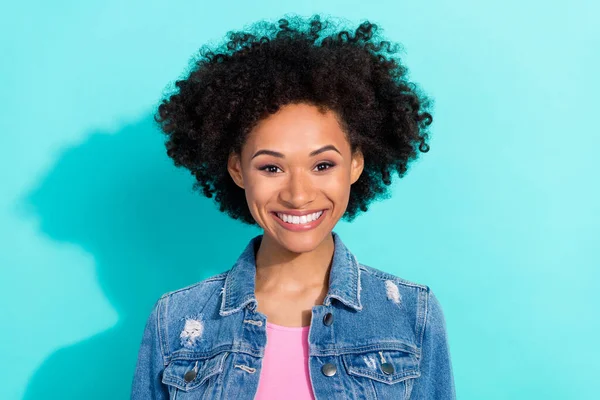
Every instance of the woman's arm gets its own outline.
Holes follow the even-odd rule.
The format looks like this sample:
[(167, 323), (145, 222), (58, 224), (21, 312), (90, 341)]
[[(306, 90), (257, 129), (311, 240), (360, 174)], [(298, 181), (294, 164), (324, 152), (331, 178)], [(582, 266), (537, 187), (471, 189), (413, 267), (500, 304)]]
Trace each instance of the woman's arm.
[(164, 358), (159, 336), (158, 315), (162, 308), (162, 303), (163, 299), (161, 297), (156, 303), (147, 321), (138, 355), (138, 359), (133, 381), (131, 395), (131, 400), (164, 400), (169, 398), (168, 390), (162, 383), (162, 372), (164, 369)]
[(427, 312), (422, 347), (422, 356), (420, 364), (421, 376), (415, 380), (412, 391), (411, 399), (444, 400), (456, 399), (452, 368), (445, 323), (445, 319), (443, 313), (440, 303), (430, 290), (428, 294)]

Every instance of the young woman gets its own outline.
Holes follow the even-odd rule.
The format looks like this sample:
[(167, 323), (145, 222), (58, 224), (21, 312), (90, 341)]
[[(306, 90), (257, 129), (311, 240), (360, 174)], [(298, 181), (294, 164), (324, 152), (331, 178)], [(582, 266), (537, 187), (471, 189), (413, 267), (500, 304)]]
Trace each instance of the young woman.
[[(379, 37), (376, 25), (365, 22), (352, 31), (330, 31), (335, 24), (316, 15), (308, 19), (293, 17), (279, 20), (277, 24), (256, 23), (249, 32), (229, 32), (229, 41), (219, 49), (204, 48), (187, 77), (176, 82), (177, 90), (162, 101), (156, 117), (167, 137), (167, 152), (177, 165), (190, 169), (204, 195), (215, 198), (222, 211), (244, 223), (261, 226), (263, 233), (251, 239), (231, 269), (185, 288), (164, 294), (157, 302), (145, 327), (132, 389), (132, 399), (455, 399), (452, 371), (442, 308), (429, 288), (360, 263), (333, 229), (341, 218), (351, 221), (373, 201), (387, 196), (393, 171), (402, 177), (418, 151), (429, 151), (427, 129), (432, 121), (427, 98), (406, 78), (406, 69), (393, 55), (397, 47)], [(397, 258), (398, 249), (390, 249), (390, 258)]]

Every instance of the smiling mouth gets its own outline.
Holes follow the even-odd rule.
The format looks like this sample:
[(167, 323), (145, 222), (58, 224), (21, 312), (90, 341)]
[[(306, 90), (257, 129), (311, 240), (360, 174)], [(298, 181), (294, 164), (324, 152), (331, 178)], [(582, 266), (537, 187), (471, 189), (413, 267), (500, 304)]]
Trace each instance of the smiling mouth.
[[(298, 225), (300, 226), (310, 224), (321, 219), (325, 213), (326, 209), (323, 209), (315, 213), (310, 214), (306, 214), (302, 216), (297, 216), (286, 214), (287, 215), (292, 217), (299, 217), (297, 223), (291, 222), (289, 222), (289, 217), (287, 222), (281, 216), (280, 218), (280, 213), (281, 215), (285, 214), (283, 213), (272, 212), (273, 215), (281, 221), (287, 224), (294, 225)], [(305, 217), (308, 215), (315, 215), (313, 214), (318, 214), (317, 218), (314, 219), (309, 221), (307, 219), (305, 222), (301, 222), (300, 218)]]

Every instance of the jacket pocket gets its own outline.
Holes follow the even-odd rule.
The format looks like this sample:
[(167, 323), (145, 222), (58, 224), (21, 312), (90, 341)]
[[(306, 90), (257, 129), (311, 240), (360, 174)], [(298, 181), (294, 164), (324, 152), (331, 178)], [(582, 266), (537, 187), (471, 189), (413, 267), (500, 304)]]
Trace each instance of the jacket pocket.
[(215, 398), (215, 382), (221, 375), (224, 369), (224, 362), (229, 353), (227, 352), (221, 352), (214, 356), (207, 358), (179, 359), (173, 359), (166, 367), (163, 372), (162, 383), (168, 386), (171, 399), (211, 399)]
[(396, 349), (390, 350), (383, 349), (374, 351), (344, 354), (342, 358), (346, 371), (362, 389), (369, 393), (366, 397), (370, 398), (385, 399), (391, 398), (398, 399), (409, 399), (414, 380), (420, 376), (419, 363), (417, 356), (411, 352)]

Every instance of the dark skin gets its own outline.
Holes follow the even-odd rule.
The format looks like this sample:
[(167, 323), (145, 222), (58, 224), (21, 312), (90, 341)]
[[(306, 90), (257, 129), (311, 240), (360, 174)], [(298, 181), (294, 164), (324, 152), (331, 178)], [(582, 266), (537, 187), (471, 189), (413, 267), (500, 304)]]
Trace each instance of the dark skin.
[[(255, 220), (264, 230), (262, 242), (256, 256), (256, 273), (255, 292), (258, 304), (257, 311), (263, 313), (271, 323), (292, 327), (306, 326), (310, 325), (313, 306), (322, 304), (328, 290), (329, 275), (334, 248), (331, 232), (344, 213), (348, 204), (351, 185), (358, 180), (364, 166), (364, 159), (360, 149), (351, 154), (351, 148), (334, 112), (320, 113), (317, 107), (302, 103), (285, 105), (276, 113), (261, 121), (250, 133), (240, 154), (230, 153), (227, 168), (234, 182), (245, 190), (248, 206)], [(288, 210), (326, 210), (320, 225), (308, 231), (296, 232), (284, 228), (274, 218), (273, 211), (284, 212)], [(254, 155), (260, 150), (267, 149), (280, 153), (281, 157), (270, 154)], [(311, 152), (332, 145), (317, 155), (310, 156)]]

